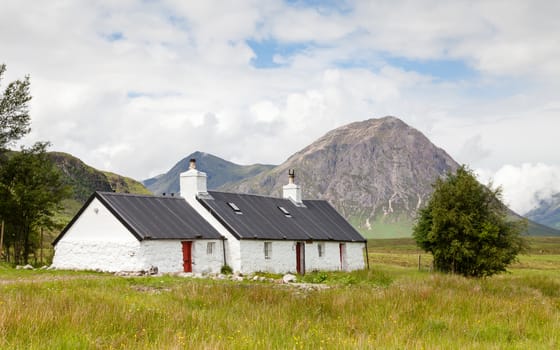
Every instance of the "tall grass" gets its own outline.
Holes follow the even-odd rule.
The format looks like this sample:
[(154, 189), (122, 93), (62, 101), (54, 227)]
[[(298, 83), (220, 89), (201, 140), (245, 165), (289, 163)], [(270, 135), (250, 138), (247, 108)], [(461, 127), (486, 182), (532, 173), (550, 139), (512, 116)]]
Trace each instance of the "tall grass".
[[(519, 349), (556, 348), (560, 345), (560, 277), (551, 274), (519, 275), (511, 274), (480, 280), (411, 271), (396, 276), (390, 270), (349, 274), (357, 283), (328, 284), (330, 288), (322, 290), (309, 290), (262, 282), (234, 282), (163, 277), (153, 278), (122, 278), (104, 275), (80, 274), (55, 273), (56, 281), (36, 280), (37, 273), (23, 272), (20, 280), (12, 280), (0, 285), (0, 348), (12, 349), (293, 349), (440, 348), (444, 349), (489, 348)], [(326, 280), (340, 281), (342, 274), (329, 274)]]
[(509, 273), (485, 279), (472, 279), (417, 270), (417, 252), (401, 250), (397, 253), (379, 248), (371, 253), (372, 270), (349, 273), (311, 273), (302, 278), (303, 283), (322, 282), (327, 288), (312, 289), (265, 282), (238, 282), (170, 277), (123, 278), (100, 273), (49, 271), (22, 271), (0, 266), (0, 349), (379, 349), (560, 349), (560, 255), (525, 256)]

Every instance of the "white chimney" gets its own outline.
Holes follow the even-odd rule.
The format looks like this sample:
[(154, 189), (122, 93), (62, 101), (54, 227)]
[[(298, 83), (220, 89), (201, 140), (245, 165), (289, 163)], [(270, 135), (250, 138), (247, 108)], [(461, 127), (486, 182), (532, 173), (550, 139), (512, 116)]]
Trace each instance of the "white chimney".
[(190, 160), (189, 170), (180, 174), (180, 195), (188, 201), (195, 200), (196, 196), (200, 194), (207, 194), (207, 177), (206, 173), (196, 170), (196, 162), (195, 158)]
[(286, 199), (290, 199), (297, 204), (302, 204), (302, 193), (301, 188), (300, 186), (295, 184), (294, 181), (295, 177), (295, 173), (293, 169), (290, 169), (288, 173), (289, 175), (289, 180), (287, 185), (283, 186), (283, 198)]

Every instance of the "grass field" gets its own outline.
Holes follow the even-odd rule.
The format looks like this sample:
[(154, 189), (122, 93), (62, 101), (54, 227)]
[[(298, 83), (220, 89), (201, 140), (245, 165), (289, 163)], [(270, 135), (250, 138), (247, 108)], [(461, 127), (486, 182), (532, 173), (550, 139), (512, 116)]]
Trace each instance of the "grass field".
[(101, 273), (34, 270), (29, 271), (0, 267), (0, 349), (384, 349), (560, 349), (560, 239), (532, 239), (530, 255), (522, 256), (509, 273), (485, 279), (472, 279), (429, 272), (430, 260), (428, 255), (421, 254), (421, 271), (418, 271), (418, 251), (410, 239), (370, 241), (369, 247), (371, 270), (348, 273), (314, 273), (304, 276), (307, 282), (322, 282), (327, 288), (315, 290), (266, 282), (243, 281), (239, 282), (183, 278), (170, 276), (126, 278)]

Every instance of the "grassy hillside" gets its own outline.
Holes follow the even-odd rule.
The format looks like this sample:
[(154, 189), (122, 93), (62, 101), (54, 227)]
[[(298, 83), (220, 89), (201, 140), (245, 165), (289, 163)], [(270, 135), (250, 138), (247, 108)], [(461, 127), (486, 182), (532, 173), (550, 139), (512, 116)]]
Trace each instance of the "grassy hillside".
[(547, 226), (538, 223), (533, 221), (529, 221), (528, 224), (528, 229), (527, 231), (528, 235), (533, 236), (560, 236), (560, 230)]
[(371, 221), (367, 220), (365, 222), (369, 223), (369, 227), (363, 224), (364, 220), (361, 218), (350, 217), (349, 221), (366, 239), (385, 239), (398, 238), (411, 237), (412, 233), (413, 221), (407, 218), (403, 218), (399, 221), (385, 220), (379, 217)]
[[(359, 220), (355, 220), (351, 217), (349, 221), (366, 239), (386, 239), (411, 237), (414, 223), (411, 219), (402, 219), (396, 222), (387, 221), (380, 218), (370, 222), (370, 226), (368, 227), (360, 223), (364, 221)], [(525, 234), (529, 236), (538, 236), (543, 237), (556, 236), (560, 236), (560, 230), (555, 229), (529, 220), (527, 230)], [(513, 218), (516, 220), (522, 219), (519, 215)]]
[(50, 152), (49, 155), (54, 164), (62, 171), (64, 182), (72, 188), (72, 199), (82, 203), (85, 202), (94, 191), (112, 191), (128, 193), (135, 193), (148, 194), (150, 193), (141, 183), (130, 178), (124, 177), (113, 173), (100, 171), (86, 164), (78, 158), (66, 153), (58, 152)]
[[(319, 273), (306, 275), (306, 281), (323, 281), (323, 288), (303, 288), (272, 283), (248, 281), (239, 282), (171, 277), (124, 278), (90, 272), (28, 271), (0, 268), (0, 348), (23, 349), (339, 349), (556, 349), (560, 346), (560, 255), (553, 253), (525, 256), (511, 269), (511, 273), (483, 279), (474, 279), (417, 270), (418, 255), (407, 240), (388, 242), (381, 240), (370, 243), (370, 270), (351, 273)], [(537, 243), (548, 244), (560, 252), (560, 239)]]
[(152, 194), (142, 183), (131, 178), (123, 176), (109, 172), (104, 171), (103, 173), (106, 177), (111, 187), (114, 192), (124, 193), (145, 194), (149, 195)]
[[(63, 181), (72, 189), (72, 196), (63, 202), (63, 211), (57, 215), (55, 219), (61, 228), (65, 226), (79, 210), (94, 191), (112, 191), (126, 193), (149, 194), (151, 193), (138, 181), (112, 173), (98, 170), (84, 163), (78, 158), (66, 153), (58, 152), (50, 152), (49, 156), (52, 162), (59, 168), (63, 175)], [(59, 230), (51, 232), (46, 232), (45, 242), (50, 242), (59, 234)], [(47, 262), (52, 254), (52, 249), (45, 247), (45, 256), (47, 256)]]

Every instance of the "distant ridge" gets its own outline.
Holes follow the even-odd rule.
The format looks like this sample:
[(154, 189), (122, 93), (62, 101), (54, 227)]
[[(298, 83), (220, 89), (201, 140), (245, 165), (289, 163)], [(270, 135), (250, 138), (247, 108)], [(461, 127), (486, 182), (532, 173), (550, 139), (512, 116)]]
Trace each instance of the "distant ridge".
[(261, 172), (271, 169), (274, 165), (257, 164), (244, 166), (230, 162), (208, 153), (196, 151), (176, 163), (167, 173), (159, 175), (153, 178), (147, 179), (142, 182), (149, 190), (155, 194), (170, 193), (179, 193), (179, 174), (188, 170), (189, 164), (189, 160), (193, 158), (196, 159), (198, 168), (207, 173), (208, 177), (208, 189), (215, 189), (227, 183), (241, 180), (245, 178), (251, 177)]
[(550, 198), (546, 200), (541, 201), (538, 207), (528, 212), (525, 216), (529, 219), (552, 228), (560, 229), (560, 193), (556, 193)]

